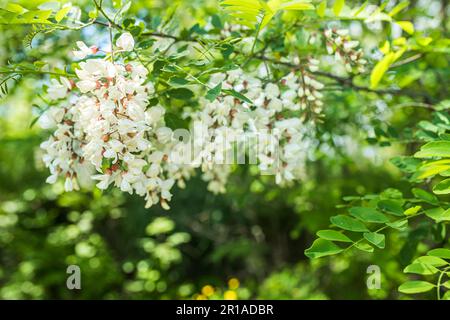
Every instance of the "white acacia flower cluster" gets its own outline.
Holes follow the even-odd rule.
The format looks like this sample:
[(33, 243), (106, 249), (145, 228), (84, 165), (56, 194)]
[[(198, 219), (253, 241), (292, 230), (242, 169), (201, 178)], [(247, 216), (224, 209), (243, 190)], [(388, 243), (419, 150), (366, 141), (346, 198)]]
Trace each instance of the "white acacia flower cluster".
[[(164, 125), (164, 108), (158, 105), (147, 109), (149, 97), (154, 93), (153, 85), (146, 82), (148, 70), (141, 64), (133, 61), (125, 65), (117, 62), (92, 58), (78, 64), (80, 68), (76, 70), (77, 81), (73, 84), (64, 78), (53, 82), (48, 91), (49, 96), (54, 99), (63, 99), (76, 86), (80, 94), (73, 94), (58, 107), (52, 107), (39, 120), (45, 129), (56, 125), (56, 130), (50, 138), (40, 146), (45, 150), (44, 161), (52, 174), (46, 181), (53, 184), (59, 175), (65, 177), (65, 190), (79, 189), (79, 176), (89, 177), (97, 182), (97, 188), (105, 189), (112, 184), (125, 192), (134, 193), (146, 197), (148, 207), (159, 201), (163, 207), (168, 208), (167, 203), (171, 198), (170, 190), (177, 179), (181, 181), (188, 173), (178, 166), (169, 165), (167, 161), (171, 143), (160, 133), (167, 129)], [(118, 39), (116, 44), (119, 49), (124, 51), (133, 49), (134, 43), (130, 34), (124, 34)], [(88, 47), (83, 43), (78, 43), (79, 50), (74, 53), (76, 57), (83, 58), (98, 51)]]
[(349, 31), (346, 29), (326, 29), (324, 32), (326, 47), (328, 54), (334, 54), (336, 61), (342, 61), (348, 73), (349, 72), (357, 72), (361, 73), (366, 71), (365, 65), (367, 64), (367, 60), (364, 59), (364, 54), (361, 48), (359, 48), (359, 41), (353, 40), (349, 37)]

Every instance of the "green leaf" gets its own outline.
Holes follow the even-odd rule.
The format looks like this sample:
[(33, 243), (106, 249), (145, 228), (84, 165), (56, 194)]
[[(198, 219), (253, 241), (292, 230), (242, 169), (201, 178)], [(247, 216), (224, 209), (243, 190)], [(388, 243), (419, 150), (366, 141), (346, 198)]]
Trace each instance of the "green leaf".
[(121, 7), (122, 5), (122, 0), (112, 0), (113, 7), (116, 8), (116, 9)]
[(415, 197), (424, 201), (425, 202), (436, 205), (436, 204), (440, 203), (439, 202), (436, 196), (422, 189), (418, 188), (414, 188), (411, 190)]
[(173, 86), (184, 86), (188, 84), (190, 82), (187, 79), (179, 77), (171, 77), (169, 80), (169, 84), (171, 84)]
[(423, 275), (431, 275), (435, 274), (440, 271), (435, 267), (431, 265), (427, 264), (419, 263), (414, 263), (409, 265), (402, 271), (405, 273), (411, 273)]
[(443, 161), (449, 161), (447, 160), (439, 160), (433, 162), (429, 164), (422, 165), (414, 176), (415, 178), (420, 179), (424, 179), (433, 176), (437, 175), (450, 169), (450, 165), (447, 163), (448, 164), (437, 163)]
[(388, 14), (392, 17), (394, 16), (401, 11), (407, 7), (408, 7), (409, 3), (409, 1), (402, 1), (393, 8)]
[(164, 117), (166, 126), (172, 129), (172, 130), (181, 129), (188, 129), (189, 125), (188, 124), (185, 120), (180, 117), (179, 113), (167, 112), (166, 113)]
[(389, 219), (383, 214), (378, 211), (374, 208), (368, 207), (354, 207), (349, 209), (350, 214), (360, 220), (365, 222), (380, 223), (384, 223), (389, 222)]
[(374, 250), (374, 248), (369, 244), (365, 242), (358, 242), (360, 243), (355, 243), (355, 247), (360, 250), (365, 252), (372, 253)]
[(446, 292), (442, 298), (442, 300), (450, 300), (450, 290)]
[(390, 214), (397, 216), (402, 216), (403, 214), (402, 202), (403, 201), (387, 199), (389, 200), (380, 200), (377, 204), (378, 208)]
[(447, 281), (443, 283), (442, 282), (442, 286), (443, 286), (448, 289), (450, 289), (450, 280)]
[(340, 232), (333, 230), (321, 230), (317, 232), (317, 236), (323, 239), (332, 241), (345, 242), (353, 242), (351, 239), (344, 234)]
[(355, 219), (345, 215), (338, 215), (330, 218), (330, 221), (336, 226), (342, 229), (357, 232), (367, 232), (369, 231), (365, 225), (361, 222)]
[(450, 221), (450, 209), (445, 210), (442, 208), (439, 207), (430, 209), (424, 211), (427, 216), (432, 219), (439, 223), (443, 221)]
[[(314, 6), (310, 3), (310, 0), (291, 0), (293, 1), (289, 1), (282, 3), (277, 7), (273, 7), (272, 10), (293, 10), (297, 11), (306, 10), (310, 10), (314, 9)], [(269, 5), (270, 7), (270, 2)]]
[(220, 95), (222, 88), (222, 83), (220, 83), (213, 88), (209, 90), (208, 91), (205, 97), (207, 97), (205, 98), (211, 102), (212, 102)]
[(229, 95), (233, 96), (238, 99), (245, 102), (250, 103), (248, 104), (253, 104), (252, 101), (242, 94), (232, 89), (226, 89), (228, 90), (223, 90), (223, 92)]
[(69, 4), (58, 11), (55, 16), (55, 20), (58, 22), (59, 22), (64, 19), (69, 12), (71, 8), (71, 7)]
[(436, 185), (433, 188), (433, 192), (436, 194), (442, 195), (443, 194), (449, 194), (450, 192), (450, 178), (448, 179), (446, 179), (440, 182)]
[(345, 4), (345, 0), (335, 0), (333, 7), (333, 11), (336, 16), (340, 16), (339, 15), (343, 8)]
[(434, 284), (424, 281), (409, 281), (404, 283), (400, 286), (398, 290), (403, 293), (408, 294), (422, 293), (425, 292), (432, 290), (435, 286)]
[(260, 0), (223, 0), (221, 3), (227, 13), (238, 19), (240, 23), (253, 29), (257, 28), (263, 29), (280, 10), (312, 10), (314, 7), (309, 0), (277, 1), (271, 1), (267, 2)]
[(364, 237), (365, 239), (379, 248), (382, 249), (385, 247), (385, 235), (383, 234), (371, 232), (367, 233), (364, 233)]
[(354, 10), (353, 15), (355, 17), (357, 17), (360, 13), (364, 11), (368, 4), (368, 1), (365, 1), (359, 8)]
[(322, 239), (318, 239), (313, 242), (313, 243), (311, 247), (306, 250), (305, 249), (305, 254), (307, 257), (312, 259), (337, 254), (343, 251), (344, 250), (332, 242), (328, 240)]
[(151, 236), (152, 236), (160, 234), (167, 233), (173, 230), (175, 226), (174, 222), (168, 218), (164, 217), (156, 217), (151, 223), (147, 225), (146, 229), (146, 233)]
[(14, 3), (7, 3), (5, 10), (16, 13), (21, 14), (27, 11), (29, 11), (18, 4)]
[(400, 220), (398, 220), (393, 222), (387, 223), (385, 224), (388, 226), (395, 229), (399, 230), (403, 230), (407, 228), (408, 224), (408, 220), (404, 219)]
[(438, 249), (434, 249), (428, 252), (427, 255), (437, 257), (446, 259), (450, 259), (450, 251), (449, 249), (439, 248)]
[(397, 24), (405, 31), (410, 35), (414, 33), (414, 24), (409, 21), (396, 21)]
[(422, 207), (420, 206), (416, 206), (412, 207), (404, 211), (404, 215), (409, 216), (410, 216), (414, 215), (418, 213)]
[(427, 143), (421, 147), (420, 151), (417, 152), (414, 156), (418, 158), (433, 157), (450, 157), (450, 141), (446, 141), (442, 140), (444, 141), (434, 141)]
[(448, 265), (449, 263), (442, 259), (438, 257), (430, 256), (423, 256), (414, 260), (413, 263), (420, 263), (430, 265), (437, 267)]
[(325, 0), (323, 1), (322, 1), (319, 5), (316, 10), (318, 16), (322, 18), (323, 17), (325, 16), (326, 9), (327, 5), (327, 1)]

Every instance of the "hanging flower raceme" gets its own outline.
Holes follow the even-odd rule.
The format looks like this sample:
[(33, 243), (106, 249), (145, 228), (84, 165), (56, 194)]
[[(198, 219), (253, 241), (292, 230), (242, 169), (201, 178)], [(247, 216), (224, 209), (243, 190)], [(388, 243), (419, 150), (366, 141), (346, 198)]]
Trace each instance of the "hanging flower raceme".
[[(200, 146), (200, 155), (204, 179), (209, 182), (208, 189), (216, 193), (225, 191), (225, 184), (230, 171), (230, 166), (225, 164), (240, 163), (246, 159), (251, 163), (257, 164), (262, 174), (275, 175), (277, 184), (285, 184), (302, 176), (306, 159), (311, 142), (311, 136), (314, 131), (312, 126), (305, 123), (302, 119), (301, 113), (305, 108), (302, 104), (302, 97), (299, 93), (302, 87), (301, 76), (292, 73), (282, 79), (281, 84), (271, 83), (264, 84), (258, 77), (244, 73), (241, 69), (229, 71), (225, 74), (215, 74), (210, 81), (210, 86), (215, 86), (221, 82), (223, 89), (233, 90), (247, 97), (252, 103), (246, 102), (231, 96), (220, 96), (215, 100), (211, 102), (205, 99), (201, 99), (202, 110), (189, 114), (195, 124), (195, 143)], [(311, 79), (310, 84), (318, 86), (315, 82)]]

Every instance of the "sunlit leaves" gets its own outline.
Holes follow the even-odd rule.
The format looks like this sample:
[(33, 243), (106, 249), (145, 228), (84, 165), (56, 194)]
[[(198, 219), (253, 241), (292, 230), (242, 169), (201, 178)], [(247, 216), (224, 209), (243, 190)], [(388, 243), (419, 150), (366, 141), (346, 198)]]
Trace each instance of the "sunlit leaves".
[(392, 9), (388, 14), (392, 17), (394, 16), (404, 9), (409, 6), (409, 1), (402, 1), (393, 8)]
[(447, 263), (445, 260), (438, 257), (430, 256), (422, 256), (416, 259), (415, 259), (413, 263), (417, 263), (429, 265), (436, 267), (440, 267), (443, 266), (448, 265), (448, 261)]
[(220, 95), (222, 88), (222, 83), (219, 83), (214, 87), (209, 90), (208, 91), (205, 97), (210, 101), (212, 102), (213, 101)]
[(422, 263), (414, 263), (409, 265), (402, 271), (405, 273), (410, 273), (424, 275), (431, 275), (435, 274), (440, 271), (435, 267), (433, 265)]
[(8, 11), (20, 14), (27, 12), (28, 10), (24, 8), (20, 5), (16, 3), (13, 3), (9, 2), (4, 9), (7, 11)]
[(382, 249), (385, 247), (385, 235), (383, 234), (372, 232), (368, 232), (370, 233), (364, 233), (363, 235), (365, 239), (379, 248)]
[(16, 3), (9, 3), (0, 9), (0, 24), (37, 24), (50, 25), (61, 22), (68, 14), (70, 12), (71, 6), (70, 4), (64, 6), (60, 9), (55, 11), (50, 9), (33, 10), (29, 10)]
[(165, 217), (156, 217), (146, 228), (146, 233), (151, 236), (162, 234), (170, 232), (174, 229), (175, 225), (173, 221)]
[(414, 206), (410, 208), (406, 209), (404, 213), (406, 216), (413, 216), (417, 214), (420, 210), (423, 207), (419, 206)]
[(411, 190), (415, 197), (420, 200), (426, 202), (430, 204), (436, 205), (439, 202), (436, 196), (422, 189), (418, 188), (414, 188)]
[[(439, 195), (448, 194), (450, 193), (450, 179), (445, 179), (437, 184), (433, 187), (433, 191), (434, 193)], [(448, 169), (449, 168), (445, 169), (448, 170)]]
[(253, 104), (251, 100), (244, 95), (238, 92), (233, 89), (225, 89), (227, 90), (222, 90), (224, 93), (232, 96), (244, 102), (246, 102), (250, 104)]
[(180, 100), (188, 100), (194, 97), (194, 94), (190, 89), (186, 88), (175, 88), (168, 91), (167, 94), (172, 98)]
[(389, 219), (384, 215), (375, 209), (374, 208), (366, 207), (354, 207), (349, 210), (349, 211), (351, 215), (362, 221), (367, 222), (380, 223), (384, 223), (389, 222)]

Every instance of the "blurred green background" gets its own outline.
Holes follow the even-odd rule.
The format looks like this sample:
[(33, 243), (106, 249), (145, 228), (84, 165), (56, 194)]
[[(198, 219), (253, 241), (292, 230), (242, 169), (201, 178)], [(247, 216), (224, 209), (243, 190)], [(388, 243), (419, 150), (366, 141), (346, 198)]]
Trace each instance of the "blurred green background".
[[(43, 81), (29, 76), (10, 88), (10, 94), (0, 100), (0, 299), (224, 299), (391, 299), (400, 297), (396, 287), (406, 279), (401, 268), (410, 261), (402, 256), (410, 243), (396, 240), (402, 235), (391, 235), (386, 249), (370, 254), (360, 253), (310, 261), (303, 253), (313, 240), (318, 229), (328, 227), (329, 217), (339, 212), (337, 206), (345, 195), (376, 193), (392, 186), (406, 191), (408, 186), (397, 169), (387, 161), (391, 156), (411, 151), (400, 145), (384, 147), (371, 145), (366, 141), (367, 133), (379, 122), (392, 124), (397, 128), (407, 128), (430, 115), (427, 110), (389, 107), (400, 102), (398, 97), (383, 101), (375, 94), (348, 91), (331, 92), (327, 95), (324, 122), (320, 125), (316, 150), (307, 165), (305, 178), (293, 187), (282, 189), (275, 185), (272, 177), (261, 177), (249, 166), (237, 166), (224, 195), (216, 196), (207, 192), (205, 183), (198, 177), (191, 179), (184, 190), (176, 189), (168, 212), (156, 207), (145, 209), (142, 198), (113, 191), (102, 193), (98, 190), (64, 193), (62, 184), (45, 185), (47, 171), (39, 159), (39, 145), (48, 135), (36, 126), (29, 128), (35, 113), (31, 105), (43, 103), (37, 93)], [(101, 30), (93, 28), (87, 33), (63, 32), (37, 37), (33, 48), (24, 48), (22, 42), (28, 27), (7, 28), (0, 26), (0, 65), (37, 58), (59, 65), (69, 62), (67, 53), (79, 38), (101, 39)], [(217, 1), (174, 1), (179, 5), (176, 14), (182, 24), (191, 25), (217, 11)], [(442, 69), (442, 61), (431, 58), (414, 66), (425, 81), (418, 85), (422, 90), (437, 95), (445, 84), (436, 76), (435, 69)], [(133, 1), (132, 10), (137, 16), (165, 12), (168, 1)], [(66, 267), (72, 263), (81, 267), (81, 290), (67, 290), (66, 285)], [(383, 273), (381, 290), (367, 290), (367, 267), (373, 264), (379, 265)], [(435, 19), (424, 1), (413, 1), (412, 15), (419, 19)], [(386, 35), (365, 30), (361, 38), (372, 44)], [(91, 7), (89, 2), (77, 1), (77, 5)], [(436, 32), (445, 27), (441, 19)]]

